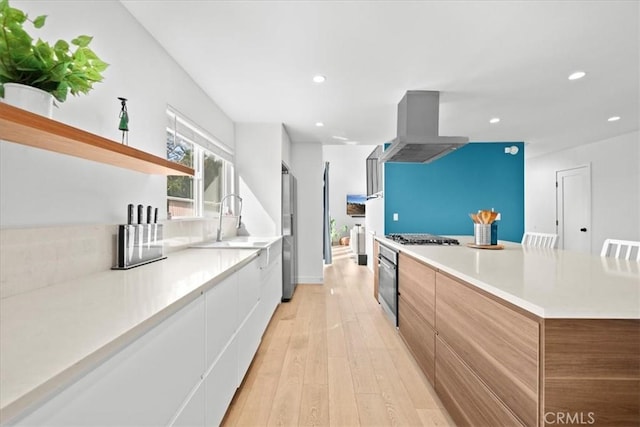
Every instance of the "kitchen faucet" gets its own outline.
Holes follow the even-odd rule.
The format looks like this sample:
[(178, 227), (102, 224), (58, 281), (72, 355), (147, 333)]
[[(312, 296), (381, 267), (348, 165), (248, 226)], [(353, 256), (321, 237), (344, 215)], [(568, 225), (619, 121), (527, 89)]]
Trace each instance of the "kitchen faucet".
[(237, 224), (236, 228), (240, 228), (241, 224), (241, 220), (242, 206), (243, 200), (238, 194), (232, 193), (223, 197), (220, 203), (219, 222), (216, 239), (217, 242), (221, 241), (221, 237), (222, 235), (221, 231), (223, 214), (224, 201), (228, 198), (233, 196), (239, 200), (240, 204)]

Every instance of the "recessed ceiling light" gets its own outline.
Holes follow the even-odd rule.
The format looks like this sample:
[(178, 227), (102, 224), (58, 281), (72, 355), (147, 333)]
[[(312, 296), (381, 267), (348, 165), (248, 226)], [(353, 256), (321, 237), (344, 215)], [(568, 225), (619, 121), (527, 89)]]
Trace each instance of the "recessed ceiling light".
[(319, 127), (323, 127), (324, 125), (324, 123), (322, 122), (317, 122), (316, 121), (315, 126)]
[(583, 78), (586, 74), (586, 72), (582, 71), (576, 71), (568, 76), (568, 79), (571, 80), (577, 80)]
[(348, 138), (340, 136), (335, 136), (331, 137), (337, 140), (343, 141), (347, 141), (348, 139)]
[(619, 116), (613, 116), (607, 119), (610, 122), (612, 122), (620, 120), (621, 117)]
[(500, 122), (500, 118), (494, 117), (496, 118), (492, 118), (488, 121), (492, 124), (494, 124)]
[(326, 81), (326, 77), (323, 75), (315, 75), (313, 78), (313, 82), (318, 83), (323, 83)]

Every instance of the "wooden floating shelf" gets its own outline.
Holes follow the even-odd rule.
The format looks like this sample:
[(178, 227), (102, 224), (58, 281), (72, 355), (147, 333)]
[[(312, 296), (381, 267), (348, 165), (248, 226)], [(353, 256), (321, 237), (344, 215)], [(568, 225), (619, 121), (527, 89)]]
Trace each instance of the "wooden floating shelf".
[(0, 102), (0, 140), (8, 141), (111, 165), (149, 174), (175, 176), (173, 175), (194, 176), (194, 169), (122, 144), (25, 110)]

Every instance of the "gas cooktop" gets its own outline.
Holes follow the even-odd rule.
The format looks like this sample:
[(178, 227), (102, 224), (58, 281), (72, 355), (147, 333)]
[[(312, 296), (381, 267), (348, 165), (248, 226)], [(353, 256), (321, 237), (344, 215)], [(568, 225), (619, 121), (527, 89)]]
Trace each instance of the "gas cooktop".
[(429, 234), (391, 234), (386, 236), (388, 238), (396, 242), (401, 244), (412, 245), (459, 245), (459, 241), (455, 239)]

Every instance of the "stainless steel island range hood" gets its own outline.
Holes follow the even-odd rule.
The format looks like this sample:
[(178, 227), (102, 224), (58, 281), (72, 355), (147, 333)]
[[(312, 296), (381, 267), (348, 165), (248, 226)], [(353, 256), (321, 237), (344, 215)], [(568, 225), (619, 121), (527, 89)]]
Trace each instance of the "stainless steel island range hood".
[(397, 137), (391, 141), (391, 145), (383, 152), (379, 160), (383, 162), (415, 162), (427, 163), (445, 155), (469, 142), (467, 137), (447, 137), (438, 135), (439, 119), (439, 91), (407, 91), (398, 105), (397, 130)]

